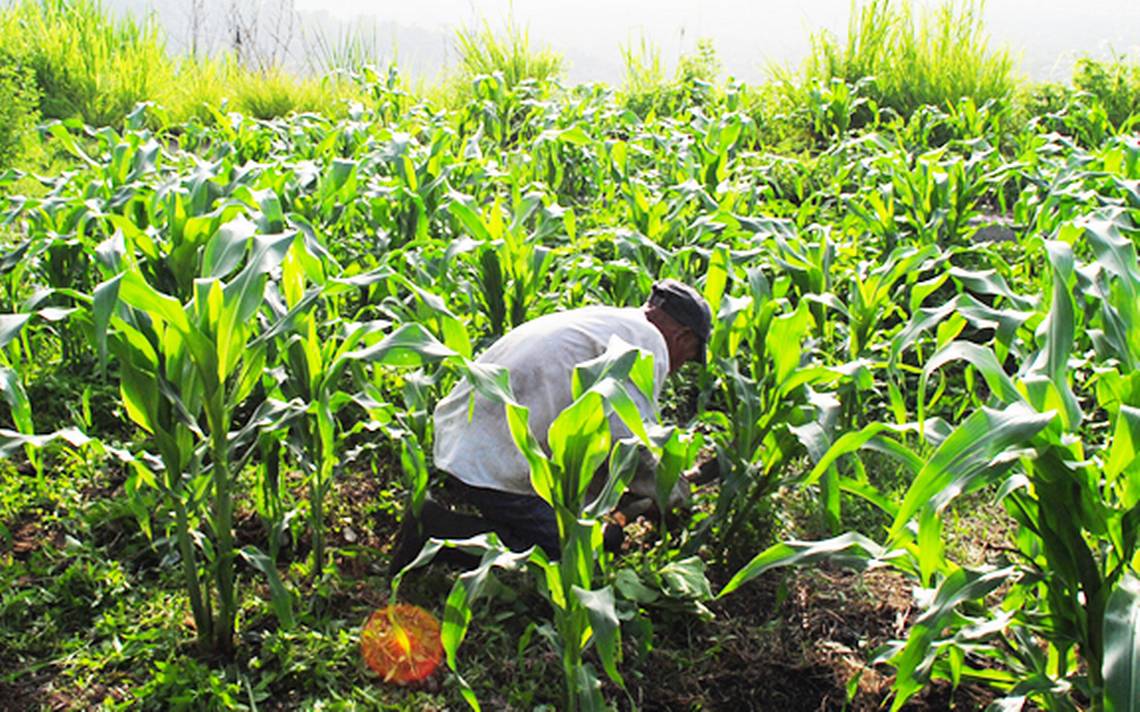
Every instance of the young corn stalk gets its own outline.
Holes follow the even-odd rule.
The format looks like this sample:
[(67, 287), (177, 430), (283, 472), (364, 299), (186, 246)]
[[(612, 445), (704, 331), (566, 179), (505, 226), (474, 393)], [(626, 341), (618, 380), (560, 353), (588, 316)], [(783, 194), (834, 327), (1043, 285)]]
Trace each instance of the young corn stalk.
[[(24, 374), (34, 352), (30, 333), (37, 329), (31, 325), (38, 321), (40, 330), (47, 331), (43, 326), (68, 319), (77, 312), (76, 308), (47, 307), (31, 311), (13, 314), (0, 314), (0, 396), (8, 406), (10, 421), (19, 435), (30, 438), (35, 435), (32, 407), (24, 385)], [(41, 485), (44, 472), (37, 448), (29, 442), (24, 448), (26, 457), (35, 470)]]
[[(332, 371), (336, 358), (342, 353), (355, 347), (366, 334), (377, 329), (360, 324), (346, 336), (323, 334), (322, 325), (314, 313), (306, 312), (291, 320), (288, 329), (281, 334), (277, 346), (277, 357), (284, 368), (276, 386), (285, 397), (300, 400), (309, 416), (293, 424), (290, 432), (309, 486), (309, 509), (313, 556), (312, 571), (314, 578), (320, 578), (325, 563), (324, 506), (338, 460), (336, 450), (338, 424), (335, 418), (334, 402), (344, 403), (334, 397), (340, 393), (339, 384)], [(323, 264), (306, 253), (299, 240), (283, 259), (280, 286), (282, 301), (274, 306), (275, 316), (283, 318), (307, 299), (306, 284), (308, 275), (320, 285), (326, 282)], [(331, 310), (334, 306), (334, 301), (326, 295), (325, 304)]]
[(508, 221), (501, 203), (497, 200), (481, 213), (467, 196), (453, 192), (447, 204), (448, 210), (462, 228), (477, 241), (479, 263), (476, 281), (480, 291), (480, 303), (490, 324), (492, 335), (500, 335), (508, 328), (519, 326), (533, 314), (540, 299), (552, 263), (553, 251), (541, 243), (563, 227), (563, 220), (557, 219), (543, 203), (539, 194), (531, 193), (519, 197)]
[[(269, 334), (282, 327), (280, 322), (264, 332), (257, 317), (262, 308), (266, 284), (294, 242), (295, 234), (248, 237), (221, 230), (212, 237), (203, 256), (202, 277), (194, 281), (192, 297), (185, 304), (153, 288), (134, 267), (97, 286), (94, 296), (95, 339), (101, 355), (109, 348), (117, 358), (122, 399), (126, 414), (149, 435), (150, 443), (158, 449), (164, 471), (162, 478), (145, 471), (144, 479), (157, 489), (173, 518), (172, 528), (201, 647), (227, 658), (232, 657), (238, 600), (234, 563), (239, 554), (268, 577), (276, 614), (286, 626), (292, 622), (290, 597), (267, 558), (255, 547), (236, 548), (233, 526), (236, 475), (231, 431), (236, 413), (245, 407), (263, 375)], [(281, 320), (286, 321), (312, 304), (309, 300)]]
[[(783, 470), (819, 438), (826, 438), (827, 414), (832, 409), (831, 400), (814, 393), (810, 387), (834, 381), (839, 375), (819, 366), (805, 365), (805, 342), (813, 325), (808, 302), (802, 299), (796, 309), (787, 311), (786, 299), (774, 292), (759, 268), (747, 272), (748, 293), (715, 299), (720, 308), (709, 349), (715, 356), (716, 382), (724, 401), (724, 412), (708, 411), (700, 417), (721, 427), (715, 438), (722, 479), (715, 515), (689, 545), (695, 547), (713, 537), (714, 548), (721, 556), (731, 550), (733, 542), (763, 500), (783, 483)], [(838, 492), (829, 478), (820, 490), (823, 516), (836, 527), (838, 514)], [(787, 282), (777, 288), (786, 290)]]

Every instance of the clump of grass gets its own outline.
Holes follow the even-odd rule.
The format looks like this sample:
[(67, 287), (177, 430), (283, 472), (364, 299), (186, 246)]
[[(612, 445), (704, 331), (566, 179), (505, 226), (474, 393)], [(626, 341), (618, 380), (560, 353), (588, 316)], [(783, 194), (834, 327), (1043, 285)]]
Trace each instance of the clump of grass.
[(642, 36), (639, 44), (622, 45), (621, 52), (625, 67), (625, 77), (622, 92), (622, 97), (626, 105), (641, 116), (647, 115), (651, 109), (656, 111), (663, 102), (670, 83), (663, 65), (659, 47)]
[(0, 62), (0, 170), (12, 165), (31, 149), (36, 126), (39, 121), (39, 94), (35, 84), (34, 75), (29, 68), (14, 64), (7, 64)]
[(283, 116), (295, 112), (317, 111), (327, 114), (338, 114), (337, 105), (341, 103), (334, 83), (325, 84), (316, 79), (298, 78), (276, 68), (261, 72), (243, 72), (238, 76), (233, 88), (233, 108), (241, 113), (261, 119), (266, 119)]
[(1101, 62), (1086, 56), (1078, 60), (1074, 68), (1073, 77), (1073, 85), (1075, 89), (1089, 93), (1101, 103), (1110, 122), (1115, 126), (1120, 127), (1133, 116), (1140, 116), (1140, 63), (1131, 63), (1121, 56), (1117, 56), (1110, 60)]
[(325, 81), (314, 78), (294, 76), (277, 67), (262, 71), (244, 69), (231, 54), (209, 59), (186, 59), (178, 68), (179, 86), (167, 104), (169, 118), (174, 121), (193, 119), (209, 122), (217, 109), (234, 111), (260, 119), (269, 119), (288, 115), (293, 112), (317, 111), (326, 114), (337, 114), (350, 92), (346, 81), (337, 81), (331, 77)]
[(92, 125), (118, 124), (139, 101), (162, 100), (174, 84), (174, 63), (167, 55), (165, 42), (154, 19), (136, 20), (130, 16), (114, 19), (98, 0), (19, 0), (0, 12), (0, 55), (32, 69), (40, 94), (40, 111), (45, 119), (77, 117)]
[(464, 27), (457, 30), (455, 38), (458, 60), (457, 67), (427, 91), (430, 97), (448, 106), (459, 106), (470, 99), (473, 91), (472, 82), (476, 77), (497, 74), (502, 77), (504, 88), (508, 90), (527, 80), (542, 82), (558, 79), (564, 71), (565, 61), (561, 54), (547, 47), (532, 47), (528, 31), (511, 19), (507, 23), (503, 32), (498, 34), (485, 20), (480, 27)]
[(1116, 56), (1108, 60), (1097, 60), (1087, 56), (1078, 60), (1074, 67), (1071, 86), (1054, 83), (1034, 84), (1022, 88), (1016, 108), (1022, 121), (1036, 121), (1052, 130), (1072, 137), (1080, 145), (1090, 147), (1100, 146), (1110, 135), (1127, 135), (1140, 126), (1140, 63), (1130, 62), (1126, 57)]
[(694, 51), (683, 55), (679, 58), (677, 70), (677, 81), (682, 84), (688, 84), (694, 82), (702, 82), (708, 84), (714, 84), (719, 78), (723, 68), (711, 38), (699, 38)]
[(362, 28), (352, 28), (330, 36), (319, 29), (306, 33), (306, 41), (309, 67), (319, 75), (359, 72), (366, 67), (378, 68), (385, 64), (374, 25), (369, 32)]
[(509, 20), (503, 35), (496, 34), (486, 21), (481, 28), (462, 28), (457, 31), (456, 38), (461, 74), (468, 78), (500, 72), (508, 88), (530, 78), (540, 81), (557, 78), (563, 73), (565, 61), (562, 55), (547, 47), (532, 48), (527, 30), (519, 26), (514, 20)]
[[(14, 72), (30, 71), (34, 86), (20, 90), (19, 96), (37, 96), (35, 110), (44, 119), (78, 118), (91, 126), (120, 125), (139, 102), (150, 101), (165, 108), (168, 119), (175, 122), (197, 119), (208, 122), (221, 106), (260, 118), (273, 118), (297, 111), (337, 112), (344, 99), (355, 94), (348, 82), (294, 76), (277, 67), (258, 71), (243, 66), (232, 53), (178, 60), (168, 55), (165, 40), (153, 18), (113, 17), (99, 0), (19, 0), (0, 10), (0, 99), (4, 99), (0, 116), (8, 126), (24, 126), (13, 118), (25, 113), (16, 97)], [(3, 159), (5, 139), (0, 136), (0, 163)]]
[(931, 10), (916, 10), (909, 0), (870, 0), (860, 8), (853, 5), (845, 42), (841, 42), (828, 32), (813, 34), (811, 41), (811, 52), (798, 76), (778, 69), (774, 76), (796, 94), (814, 86), (828, 86), (834, 78), (853, 85), (861, 79), (874, 77), (868, 93), (878, 104), (905, 116), (924, 105), (949, 106), (968, 96), (979, 105), (989, 100), (1008, 98), (1016, 87), (1012, 57), (1007, 49), (991, 49), (983, 25), (982, 14), (983, 4), (974, 0), (947, 0)]
[(626, 45), (621, 49), (625, 67), (625, 79), (621, 94), (625, 106), (644, 118), (650, 114), (672, 115), (685, 106), (713, 99), (722, 68), (714, 45), (709, 38), (699, 38), (694, 52), (680, 56), (674, 75), (669, 77), (662, 62), (659, 48), (642, 37), (638, 45)]

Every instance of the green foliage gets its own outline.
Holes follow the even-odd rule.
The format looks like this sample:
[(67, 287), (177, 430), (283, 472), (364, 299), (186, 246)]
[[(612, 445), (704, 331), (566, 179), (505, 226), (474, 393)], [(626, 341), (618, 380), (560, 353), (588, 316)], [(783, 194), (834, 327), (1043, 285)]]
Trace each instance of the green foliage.
[(40, 93), (40, 111), (45, 119), (77, 117), (92, 125), (118, 124), (139, 102), (160, 99), (174, 84), (174, 64), (168, 56), (156, 22), (152, 20), (116, 19), (96, 0), (21, 0), (0, 10), (0, 55), (33, 70)]
[(508, 91), (529, 79), (540, 83), (558, 79), (564, 71), (564, 58), (558, 53), (546, 47), (532, 48), (527, 29), (510, 18), (501, 32), (497, 32), (487, 20), (479, 27), (461, 27), (456, 31), (455, 40), (458, 62), (454, 75), (447, 79), (443, 99), (446, 104), (458, 107), (472, 98), (472, 85), (480, 76), (498, 76)]
[(1140, 114), (1140, 62), (1130, 62), (1124, 57), (1117, 57), (1109, 61), (1099, 62), (1087, 56), (1078, 60), (1074, 68), (1072, 82), (1075, 89), (1089, 93), (1103, 105), (1109, 121), (1115, 126), (1122, 128), (1129, 120)]
[[(0, 576), (4, 644), (18, 650), (1, 683), (51, 667), (81, 678), (107, 673), (129, 690), (117, 705), (254, 707), (286, 690), (300, 704), (390, 705), (355, 662), (354, 629), (386, 582), (365, 572), (385, 555), (354, 515), (419, 509), (431, 484), (432, 405), (460, 379), (502, 404), (539, 493), (555, 508), (563, 547), (556, 562), (538, 552), (509, 552), (491, 539), (432, 543), (482, 557), (443, 597), (429, 586), (412, 594), (444, 606), (444, 643), (460, 684), (396, 701), (451, 706), (485, 693), (479, 646), (459, 646), (509, 618), (532, 617), (516, 657), (549, 643), (541, 669), (562, 669), (563, 707), (600, 705), (641, 672), (621, 642), (695, 611), (709, 595), (704, 561), (742, 565), (721, 595), (785, 566), (828, 562), (893, 567), (914, 585), (916, 618), (866, 662), (893, 669), (896, 708), (933, 682), (989, 684), (1012, 705), (1124, 707), (1134, 690), (1140, 399), (1136, 253), (1140, 157), (1132, 125), (1111, 115), (1125, 81), (1084, 68), (1081, 91), (1049, 91), (1021, 113), (984, 92), (1009, 85), (1002, 54), (985, 54), (971, 5), (922, 19), (879, 2), (854, 21), (849, 49), (819, 39), (819, 59), (793, 90), (721, 84), (714, 52), (705, 43), (668, 78), (649, 48), (632, 54), (626, 91), (551, 82), (559, 65), (512, 30), (505, 41), (469, 31), (463, 101), (443, 110), (411, 93), (397, 72), (358, 67), (320, 84), (247, 72), (229, 58), (178, 63), (138, 108), (96, 81), (97, 100), (65, 114), (104, 115), (111, 127), (50, 120), (42, 129), (51, 171), (0, 173), (0, 381), (1, 541), (21, 544)], [(683, 279), (703, 292), (716, 314), (708, 365), (683, 369), (667, 411), (684, 429), (643, 429), (628, 388), (649, 389), (652, 370), (637, 352), (619, 347), (576, 371), (573, 403), (546, 434), (531, 433), (502, 370), (470, 359), (500, 334), (538, 315), (587, 304), (639, 305), (661, 277)], [(636, 450), (609, 432), (615, 414), (659, 460), (655, 493), (663, 499), (704, 442), (721, 479), (697, 492), (693, 517), (631, 559), (614, 559), (601, 547), (601, 518), (628, 482)], [(977, 561), (961, 561), (946, 520), (985, 495), (1008, 517)], [(27, 521), (54, 525), (72, 516), (41, 553), (28, 553)], [(98, 26), (50, 5), (33, 10), (71, 33)], [(99, 474), (113, 481), (79, 491), (60, 502), (59, 482)], [(233, 664), (188, 658), (185, 642), (194, 635)], [(362, 480), (379, 496), (370, 510), (339, 495)], [(489, 616), (473, 603), (491, 595), (508, 598), (514, 609)], [(584, 486), (607, 461), (607, 487), (593, 500)], [(508, 588), (491, 578), (495, 568), (526, 571)], [(521, 705), (552, 700), (535, 682)], [(58, 43), (42, 53), (84, 66)], [(810, 502), (809, 518), (778, 503)], [(5, 22), (34, 7), (6, 7)], [(149, 35), (122, 31), (126, 47)]]
[(707, 38), (699, 38), (694, 52), (681, 56), (671, 79), (667, 76), (658, 47), (642, 37), (639, 44), (623, 46), (621, 51), (625, 67), (625, 78), (621, 93), (623, 103), (640, 116), (675, 116), (691, 106), (698, 106), (712, 99), (719, 90), (718, 84), (722, 68), (712, 41)]
[(651, 109), (656, 111), (659, 103), (664, 105), (665, 95), (668, 91), (668, 81), (659, 48), (642, 36), (638, 45), (631, 44), (621, 47), (625, 70), (622, 92), (629, 106), (640, 115), (647, 115)]
[(35, 128), (39, 121), (39, 97), (33, 74), (29, 68), (0, 60), (0, 169), (7, 168), (29, 152), (34, 145)]
[[(167, 109), (166, 119), (177, 122), (193, 118), (213, 120), (213, 111), (225, 107), (260, 118), (273, 118), (293, 112), (334, 110), (339, 100), (357, 94), (350, 83), (334, 78), (327, 81), (292, 76), (275, 67), (262, 71), (241, 67), (233, 57), (224, 53), (214, 58), (172, 58), (154, 18), (115, 17), (96, 0), (19, 0), (0, 9), (0, 64), (5, 73), (4, 90), (20, 100), (10, 104), (13, 118), (23, 114), (15, 111), (32, 96), (43, 119), (77, 119), (94, 126), (120, 126), (140, 102), (152, 102)], [(36, 89), (26, 86), (18, 76), (28, 68), (34, 75)]]
[(696, 82), (712, 83), (717, 81), (722, 71), (722, 67), (711, 39), (702, 38), (697, 41), (694, 53), (682, 55), (679, 60), (677, 70), (677, 79), (680, 83), (685, 84)]
[(336, 115), (342, 92), (337, 92), (334, 80), (326, 84), (314, 79), (300, 79), (279, 69), (272, 69), (264, 72), (251, 71), (237, 72), (232, 85), (232, 95), (224, 98), (229, 100), (231, 109), (258, 119), (269, 119), (294, 113), (309, 112), (328, 112)]
[(931, 10), (919, 10), (907, 0), (871, 0), (861, 6), (853, 5), (845, 41), (841, 42), (828, 33), (813, 34), (811, 53), (798, 79), (784, 70), (775, 73), (796, 99), (805, 100), (802, 87), (827, 86), (836, 78), (851, 85), (866, 78), (870, 83), (867, 92), (879, 106), (907, 117), (923, 105), (942, 107), (956, 104), (962, 97), (970, 97), (979, 104), (992, 100), (1003, 100), (1014, 89), (1013, 62), (1008, 50), (991, 50), (983, 28), (980, 3), (969, 0), (946, 0)]

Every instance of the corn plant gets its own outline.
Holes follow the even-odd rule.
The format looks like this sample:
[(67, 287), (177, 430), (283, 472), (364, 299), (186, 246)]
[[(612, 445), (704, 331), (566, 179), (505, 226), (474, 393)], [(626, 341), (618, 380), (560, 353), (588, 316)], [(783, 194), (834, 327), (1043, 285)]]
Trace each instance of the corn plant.
[(192, 297), (185, 304), (153, 288), (136, 268), (130, 268), (97, 287), (94, 297), (95, 334), (100, 354), (109, 349), (116, 357), (125, 413), (148, 434), (164, 468), (161, 476), (146, 472), (145, 480), (159, 491), (164, 505), (173, 515), (172, 531), (200, 645), (226, 657), (232, 655), (238, 602), (235, 578), (235, 562), (239, 555), (268, 577), (277, 615), (285, 626), (292, 621), (290, 597), (266, 556), (253, 546), (236, 549), (233, 526), (236, 479), (231, 438), (235, 415), (240, 412), (263, 377), (268, 335), (312, 304), (310, 300), (263, 332), (258, 319), (270, 273), (278, 267), (296, 238), (294, 234), (249, 237), (221, 230), (212, 237), (203, 258), (203, 277), (194, 281)]
[[(840, 315), (842, 321), (830, 326), (846, 330), (846, 355), (849, 360), (843, 367), (856, 375), (839, 391), (843, 406), (841, 427), (845, 429), (856, 423), (866, 406), (867, 396), (864, 392), (870, 377), (869, 369), (879, 367), (877, 359), (888, 343), (887, 333), (905, 313), (900, 305), (902, 293), (909, 291), (921, 275), (936, 266), (939, 251), (931, 245), (920, 249), (908, 246), (896, 248), (877, 266), (859, 265), (853, 274), (846, 294), (842, 296), (832, 293), (805, 295), (808, 300), (825, 306)], [(935, 281), (924, 286), (928, 290), (940, 282)], [(892, 382), (887, 388), (897, 388)]]
[(965, 158), (949, 154), (948, 146), (916, 155), (901, 150), (896, 156), (880, 158), (880, 175), (891, 183), (894, 209), (910, 235), (923, 245), (939, 243), (954, 244), (962, 240), (966, 224), (979, 213), (978, 205), (983, 196), (1017, 167), (1002, 163), (995, 164), (995, 149), (985, 148), (972, 152)]
[(861, 125), (872, 124), (878, 120), (878, 105), (866, 95), (867, 88), (873, 84), (873, 79), (863, 78), (851, 85), (839, 78), (832, 78), (827, 84), (816, 80), (804, 91), (807, 100), (805, 106), (814, 134), (821, 139), (828, 140), (842, 139), (857, 124)]
[[(723, 401), (723, 411), (709, 411), (702, 418), (719, 427), (714, 439), (722, 479), (715, 515), (692, 542), (694, 546), (715, 535), (715, 552), (726, 553), (731, 549), (734, 537), (752, 516), (757, 506), (783, 483), (783, 471), (799, 456), (807, 453), (803, 442), (818, 436), (826, 437), (828, 414), (832, 410), (831, 403), (814, 395), (812, 386), (833, 382), (839, 375), (819, 365), (808, 364), (804, 344), (813, 323), (806, 300), (791, 310), (783, 295), (787, 282), (773, 289), (760, 269), (754, 268), (747, 272), (748, 293), (713, 299), (720, 307), (710, 346), (716, 360), (717, 389)], [(824, 490), (823, 502), (831, 501), (839, 493)]]
[[(79, 309), (70, 308), (46, 307), (30, 311), (13, 314), (0, 314), (0, 396), (8, 406), (9, 418), (17, 433), (27, 438), (33, 438), (36, 434), (32, 408), (25, 386), (23, 374), (32, 362), (35, 354), (29, 332), (34, 330), (31, 324), (38, 322), (44, 326), (69, 319)], [(24, 450), (29, 462), (41, 480), (44, 474), (38, 446), (30, 439)]]
[[(329, 337), (319, 332), (317, 316), (309, 310), (288, 321), (288, 329), (280, 333), (277, 358), (286, 369), (276, 386), (286, 398), (299, 400), (311, 416), (292, 425), (291, 437), (309, 486), (309, 509), (313, 556), (313, 576), (320, 578), (325, 561), (324, 506), (337, 462), (336, 448), (338, 424), (335, 417), (337, 405), (345, 402), (340, 396), (339, 375), (343, 369), (337, 358), (358, 345), (367, 334), (377, 331), (378, 325), (354, 325), (343, 338)], [(306, 273), (324, 282), (324, 266), (306, 253), (299, 240), (281, 261), (281, 301), (274, 305), (275, 318), (282, 319), (313, 299), (320, 287), (306, 291)]]
[[(501, 335), (505, 328), (518, 326), (533, 314), (546, 280), (553, 254), (542, 242), (563, 226), (543, 204), (540, 195), (532, 193), (521, 197), (511, 213), (509, 222), (500, 201), (496, 201), (481, 214), (464, 195), (452, 194), (448, 206), (449, 211), (468, 234), (479, 243), (478, 256), (479, 264), (476, 282), (479, 288), (479, 303), (489, 320), (492, 335)], [(527, 228), (532, 219), (535, 223), (534, 231)]]

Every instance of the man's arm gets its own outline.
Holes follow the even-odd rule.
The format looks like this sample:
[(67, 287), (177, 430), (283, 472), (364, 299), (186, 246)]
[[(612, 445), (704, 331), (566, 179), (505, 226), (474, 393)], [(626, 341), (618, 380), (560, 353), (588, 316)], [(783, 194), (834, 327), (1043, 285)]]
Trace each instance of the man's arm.
[[(627, 490), (630, 501), (637, 502), (643, 500), (648, 502), (639, 505), (644, 507), (643, 512), (652, 506), (660, 506), (657, 502), (657, 472), (658, 460), (648, 449), (642, 446), (638, 450), (639, 457), (636, 473)], [(679, 507), (688, 507), (691, 499), (689, 482), (685, 477), (681, 477), (675, 484), (664, 507), (666, 511)]]

